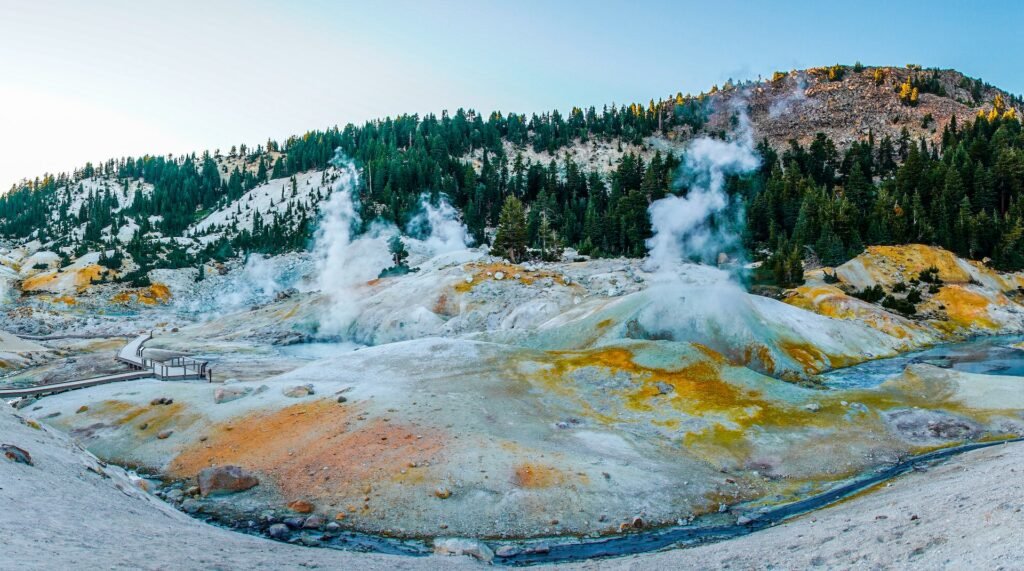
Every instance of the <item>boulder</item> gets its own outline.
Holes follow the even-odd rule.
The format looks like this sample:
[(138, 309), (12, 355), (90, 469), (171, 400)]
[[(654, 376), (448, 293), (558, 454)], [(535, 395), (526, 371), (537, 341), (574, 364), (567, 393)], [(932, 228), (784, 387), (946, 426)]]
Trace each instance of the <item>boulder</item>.
[(214, 393), (214, 400), (215, 404), (220, 404), (236, 400), (246, 396), (252, 392), (252, 388), (248, 387), (218, 387)]
[(6, 458), (15, 462), (32, 466), (33, 462), (29, 452), (19, 447), (8, 444), (2, 444), (0, 447), (0, 452), (2, 452)]
[(434, 540), (434, 553), (441, 555), (467, 555), (489, 564), (494, 558), (494, 552), (485, 544), (478, 540), (466, 538), (440, 538)]
[(268, 530), (268, 533), (272, 538), (280, 540), (286, 539), (289, 535), (290, 531), (288, 525), (281, 523), (277, 523), (270, 526)]
[(299, 385), (286, 388), (281, 391), (283, 395), (290, 398), (300, 398), (315, 394), (314, 393), (314, 388), (312, 384), (308, 384), (304, 385)]
[(303, 517), (289, 517), (282, 520), (284, 525), (292, 529), (300, 529), (303, 525), (305, 521)]
[(204, 469), (200, 472), (198, 478), (200, 492), (203, 497), (213, 494), (229, 494), (247, 490), (259, 484), (258, 478), (254, 475), (238, 466), (221, 466)]
[(326, 520), (323, 516), (319, 515), (310, 515), (304, 522), (302, 527), (305, 529), (319, 529), (324, 525)]

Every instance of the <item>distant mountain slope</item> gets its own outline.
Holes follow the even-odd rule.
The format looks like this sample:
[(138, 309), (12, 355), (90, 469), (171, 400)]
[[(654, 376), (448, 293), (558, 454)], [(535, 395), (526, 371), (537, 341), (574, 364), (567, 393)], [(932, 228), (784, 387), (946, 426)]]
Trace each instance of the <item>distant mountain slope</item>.
[(527, 203), (530, 245), (539, 244), (541, 217), (546, 219), (557, 243), (596, 256), (643, 256), (650, 229), (646, 206), (664, 195), (688, 191), (677, 175), (683, 151), (694, 137), (734, 137), (746, 118), (764, 164), (759, 172), (730, 182), (731, 211), (747, 213), (743, 250), (753, 258), (772, 251), (776, 282), (787, 282), (800, 258), (834, 265), (856, 254), (866, 244), (915, 241), (939, 244), (964, 256), (994, 258), (1005, 270), (1024, 265), (1024, 240), (999, 243), (1022, 215), (1014, 207), (1024, 185), (1024, 159), (1018, 112), (1022, 100), (956, 71), (857, 65), (778, 72), (771, 79), (712, 88), (707, 94), (673, 96), (646, 103), (530, 115), (493, 113), (488, 116), (460, 109), (454, 114), (400, 117), (307, 133), (286, 141), (180, 157), (124, 158), (30, 181), (0, 197), (0, 234), (14, 245), (32, 245), (19, 257), (7, 252), (5, 265), (25, 279), (50, 267), (25, 261), (36, 252), (46, 252), (61, 267), (90, 252), (100, 253), (98, 279), (145, 283), (152, 268), (195, 266), (252, 252), (274, 253), (307, 248), (316, 225), (321, 201), (335, 184), (335, 150), (361, 168), (359, 195), (363, 222), (382, 220), (402, 228), (417, 214), (424, 192), (435, 202), (443, 195), (457, 208), (478, 242), (486, 241), (506, 197), (515, 196)]

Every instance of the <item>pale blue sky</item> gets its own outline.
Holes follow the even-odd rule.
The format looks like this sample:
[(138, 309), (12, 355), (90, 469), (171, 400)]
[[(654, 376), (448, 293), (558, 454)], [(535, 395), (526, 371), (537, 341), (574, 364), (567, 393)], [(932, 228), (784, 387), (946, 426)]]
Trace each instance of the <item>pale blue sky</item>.
[(185, 152), (282, 138), (311, 129), (403, 113), (465, 108), (528, 112), (645, 100), (678, 92), (699, 92), (729, 78), (746, 79), (790, 69), (838, 62), (953, 67), (1016, 93), (1024, 92), (1024, 42), (1020, 33), (1024, 2), (738, 2), (534, 2), (343, 2), (185, 1), (180, 2), (0, 0), (0, 190), (16, 180), (115, 156)]

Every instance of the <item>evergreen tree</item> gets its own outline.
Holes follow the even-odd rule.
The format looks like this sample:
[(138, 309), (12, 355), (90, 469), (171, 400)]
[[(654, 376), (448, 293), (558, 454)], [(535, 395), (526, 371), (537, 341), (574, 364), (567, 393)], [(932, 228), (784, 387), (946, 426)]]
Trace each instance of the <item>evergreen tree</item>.
[(516, 264), (525, 259), (527, 244), (527, 227), (525, 210), (521, 201), (514, 196), (509, 196), (505, 201), (501, 210), (496, 235), (492, 249), (494, 255), (504, 257)]

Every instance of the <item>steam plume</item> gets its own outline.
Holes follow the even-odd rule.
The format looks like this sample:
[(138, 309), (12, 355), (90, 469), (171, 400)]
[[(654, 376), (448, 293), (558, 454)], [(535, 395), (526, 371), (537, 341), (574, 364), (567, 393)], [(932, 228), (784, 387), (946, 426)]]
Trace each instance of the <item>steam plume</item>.
[(320, 332), (333, 335), (344, 334), (357, 318), (359, 310), (359, 287), (377, 277), (381, 269), (389, 265), (390, 259), (384, 240), (379, 239), (379, 231), (372, 231), (368, 237), (353, 239), (362, 224), (358, 211), (356, 191), (359, 179), (358, 171), (352, 162), (338, 154), (332, 163), (338, 171), (339, 177), (330, 197), (323, 206), (322, 219), (316, 235), (314, 251), (317, 261), (319, 289), (328, 296), (328, 307), (320, 322)]
[(455, 208), (451, 206), (446, 197), (442, 195), (436, 206), (431, 203), (427, 194), (423, 194), (420, 198), (421, 212), (411, 220), (407, 226), (406, 230), (409, 235), (420, 240), (428, 252), (433, 256), (467, 249), (472, 245), (473, 241)]
[(730, 201), (723, 189), (727, 175), (749, 172), (758, 167), (761, 161), (754, 151), (752, 134), (746, 113), (739, 110), (739, 127), (731, 140), (725, 141), (705, 137), (692, 141), (685, 152), (680, 181), (689, 186), (689, 192), (684, 196), (670, 195), (651, 204), (648, 209), (654, 235), (647, 241), (648, 253), (647, 268), (660, 274), (675, 273), (675, 269), (684, 258), (695, 258), (704, 262), (712, 262), (718, 254), (735, 245), (738, 237), (734, 229), (736, 221), (729, 221), (723, 215)]

